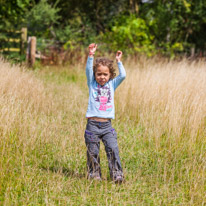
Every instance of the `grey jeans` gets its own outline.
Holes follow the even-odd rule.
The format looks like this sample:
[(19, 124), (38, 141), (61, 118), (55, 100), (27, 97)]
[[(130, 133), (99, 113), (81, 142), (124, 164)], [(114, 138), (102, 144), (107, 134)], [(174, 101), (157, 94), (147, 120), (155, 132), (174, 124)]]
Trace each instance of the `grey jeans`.
[(117, 134), (114, 128), (112, 128), (111, 121), (103, 122), (98, 122), (94, 120), (88, 119), (85, 132), (85, 141), (87, 148), (87, 163), (88, 173), (91, 174), (98, 173), (101, 177), (100, 160), (99, 154), (100, 144), (100, 139), (104, 143), (105, 149), (107, 155), (109, 168), (110, 172), (110, 177), (113, 179), (118, 175), (124, 176), (123, 175), (120, 159), (117, 141)]

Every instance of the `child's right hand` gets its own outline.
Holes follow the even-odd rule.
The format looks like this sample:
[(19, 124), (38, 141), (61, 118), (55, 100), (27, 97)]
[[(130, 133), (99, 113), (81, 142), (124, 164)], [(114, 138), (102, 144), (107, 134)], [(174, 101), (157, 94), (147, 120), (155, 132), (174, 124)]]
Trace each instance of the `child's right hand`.
[(92, 57), (93, 57), (97, 48), (97, 44), (93, 43), (89, 45), (89, 56)]
[(116, 61), (119, 62), (121, 61), (122, 53), (122, 51), (118, 50), (116, 54)]

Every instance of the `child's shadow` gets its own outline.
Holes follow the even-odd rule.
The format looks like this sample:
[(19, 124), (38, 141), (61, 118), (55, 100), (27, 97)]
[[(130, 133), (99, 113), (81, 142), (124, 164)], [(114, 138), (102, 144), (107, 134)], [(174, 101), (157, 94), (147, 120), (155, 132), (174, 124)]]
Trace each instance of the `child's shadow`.
[(72, 170), (68, 168), (62, 167), (50, 166), (52, 167), (42, 167), (43, 170), (50, 171), (54, 173), (61, 174), (65, 176), (66, 177), (72, 177), (81, 178), (85, 178), (85, 174), (81, 173), (80, 173), (77, 171)]

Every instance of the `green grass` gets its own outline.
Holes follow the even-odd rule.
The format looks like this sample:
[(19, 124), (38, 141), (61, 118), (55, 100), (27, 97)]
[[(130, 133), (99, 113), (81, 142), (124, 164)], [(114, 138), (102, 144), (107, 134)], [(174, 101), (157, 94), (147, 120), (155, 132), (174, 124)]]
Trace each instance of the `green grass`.
[(126, 179), (125, 184), (117, 185), (110, 180), (105, 151), (102, 143), (100, 152), (103, 177), (103, 182), (90, 181), (86, 179), (86, 149), (83, 136), (86, 123), (85, 114), (87, 107), (88, 94), (84, 70), (72, 68), (60, 68), (49, 67), (33, 72), (44, 86), (45, 96), (41, 103), (44, 106), (38, 107), (36, 102), (30, 107), (25, 105), (26, 98), (22, 104), (15, 100), (20, 106), (17, 112), (18, 116), (11, 127), (5, 129), (5, 125), (1, 125), (0, 164), (0, 205), (7, 205), (129, 205), (206, 205), (206, 172), (205, 168), (206, 158), (206, 145), (205, 138), (197, 139), (192, 146), (186, 140), (186, 136), (182, 135), (178, 140), (170, 134), (165, 132), (159, 138), (149, 135), (144, 125), (139, 121), (129, 116), (129, 112), (121, 111), (120, 102), (116, 101), (116, 119), (112, 122), (113, 126), (117, 130), (120, 155)]

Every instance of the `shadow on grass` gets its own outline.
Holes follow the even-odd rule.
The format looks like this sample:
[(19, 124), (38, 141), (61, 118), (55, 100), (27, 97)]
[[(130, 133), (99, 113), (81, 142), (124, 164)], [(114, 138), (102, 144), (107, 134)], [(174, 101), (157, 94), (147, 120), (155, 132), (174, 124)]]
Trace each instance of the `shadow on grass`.
[(66, 177), (71, 177), (82, 178), (86, 178), (86, 177), (84, 173), (80, 173), (76, 171), (72, 170), (68, 168), (62, 167), (57, 167), (53, 166), (51, 167), (42, 167), (43, 170), (47, 171), (51, 171), (51, 172), (64, 175)]

